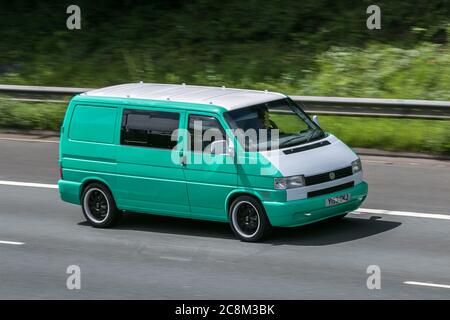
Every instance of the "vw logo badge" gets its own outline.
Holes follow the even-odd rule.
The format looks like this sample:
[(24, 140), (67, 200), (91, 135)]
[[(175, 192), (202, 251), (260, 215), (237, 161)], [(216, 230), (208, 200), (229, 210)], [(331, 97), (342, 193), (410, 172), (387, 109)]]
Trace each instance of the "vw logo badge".
[(329, 175), (330, 180), (334, 180), (335, 178), (335, 173), (334, 172), (330, 172)]

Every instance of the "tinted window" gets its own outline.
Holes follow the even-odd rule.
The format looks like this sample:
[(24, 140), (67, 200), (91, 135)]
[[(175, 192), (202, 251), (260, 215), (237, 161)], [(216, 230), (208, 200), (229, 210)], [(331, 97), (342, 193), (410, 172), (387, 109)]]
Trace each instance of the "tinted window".
[(190, 150), (201, 152), (206, 152), (210, 153), (210, 144), (216, 140), (225, 140), (225, 134), (222, 127), (216, 118), (209, 116), (193, 115), (189, 115), (189, 125), (188, 127), (191, 141), (190, 142)]
[(172, 134), (179, 126), (179, 114), (174, 112), (146, 111), (125, 109), (123, 113), (121, 133), (121, 144), (146, 147), (172, 149), (177, 143), (177, 141), (171, 141)]

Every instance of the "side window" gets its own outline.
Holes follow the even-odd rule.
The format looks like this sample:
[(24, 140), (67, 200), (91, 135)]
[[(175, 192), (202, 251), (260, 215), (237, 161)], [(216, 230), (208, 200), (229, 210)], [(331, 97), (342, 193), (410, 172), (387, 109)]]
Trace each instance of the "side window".
[(197, 152), (202, 152), (211, 153), (211, 143), (215, 141), (222, 140), (226, 140), (225, 132), (220, 124), (216, 118), (211, 116), (195, 115), (190, 115), (189, 118), (188, 129), (190, 136), (190, 150)]
[(149, 111), (129, 109), (125, 109), (123, 112), (121, 132), (121, 136), (120, 140), (122, 145), (127, 145), (157, 148), (170, 149), (177, 145), (177, 141), (171, 141), (172, 133), (179, 128), (179, 113), (173, 112)]
[(69, 138), (73, 140), (79, 141), (99, 143), (110, 144), (114, 143), (114, 136), (117, 113), (117, 109), (113, 107), (81, 105), (77, 105), (74, 110), (69, 129)]

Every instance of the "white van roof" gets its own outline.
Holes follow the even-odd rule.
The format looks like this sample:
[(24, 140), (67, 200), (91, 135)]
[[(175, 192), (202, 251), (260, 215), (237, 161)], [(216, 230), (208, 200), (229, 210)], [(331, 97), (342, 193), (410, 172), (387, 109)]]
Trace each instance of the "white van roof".
[(230, 110), (275, 100), (278, 100), (286, 97), (285, 95), (278, 93), (266, 91), (227, 88), (223, 87), (198, 86), (194, 85), (185, 85), (142, 83), (132, 83), (107, 87), (86, 92), (84, 95), (91, 96), (126, 98), (133, 98), (155, 100), (164, 100), (202, 104), (210, 104), (220, 106)]

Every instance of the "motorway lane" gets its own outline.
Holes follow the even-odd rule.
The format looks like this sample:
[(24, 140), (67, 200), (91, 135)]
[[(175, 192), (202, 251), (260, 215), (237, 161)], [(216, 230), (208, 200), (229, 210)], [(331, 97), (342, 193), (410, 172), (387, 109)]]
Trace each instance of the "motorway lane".
[[(235, 240), (226, 224), (157, 217), (133, 215), (126, 217), (117, 228), (108, 230), (94, 229), (84, 223), (78, 207), (59, 202), (57, 190), (0, 186), (1, 219), (0, 230), (1, 240), (20, 241), (26, 243), (22, 246), (0, 245), (0, 298), (114, 298), (187, 299), (196, 298), (253, 299), (376, 298), (399, 299), (406, 298), (450, 298), (450, 290), (403, 285), (403, 281), (450, 283), (450, 259), (448, 253), (448, 237), (449, 223), (428, 219), (397, 217), (352, 216), (337, 223), (328, 223), (287, 230), (279, 229), (266, 243), (248, 244)], [(79, 265), (82, 273), (82, 290), (69, 292), (65, 286), (67, 265)], [(366, 267), (373, 264), (380, 266), (382, 273), (382, 289), (374, 291), (366, 288)]]
[[(365, 179), (369, 182), (369, 195), (364, 204), (365, 208), (434, 213), (450, 214), (450, 162), (425, 159), (414, 159), (362, 156)], [(59, 145), (55, 143), (24, 142), (0, 140), (0, 180), (6, 180), (55, 184), (59, 176), (59, 171), (57, 166)]]
[[(0, 240), (24, 242), (24, 245), (0, 244), (0, 298), (88, 298), (213, 299), (252, 298), (256, 299), (373, 298), (450, 299), (450, 289), (411, 286), (402, 283), (406, 281), (431, 282), (450, 285), (449, 220), (404, 217), (384, 215), (352, 215), (338, 223), (324, 223), (293, 229), (277, 229), (271, 238), (264, 243), (248, 244), (235, 240), (227, 224), (141, 215), (127, 215), (117, 228), (108, 230), (93, 229), (85, 223), (79, 207), (61, 202), (56, 189), (50, 189), (0, 185)], [(450, 169), (448, 163), (430, 160), (392, 159), (365, 156), (363, 160), (370, 189), (370, 195), (365, 208), (450, 214), (449, 185)], [(57, 176), (57, 144), (0, 141), (0, 180), (55, 183)], [(66, 290), (66, 267), (73, 264), (80, 265), (82, 276), (82, 290)], [(380, 266), (382, 274), (382, 290), (368, 290), (366, 286), (366, 267), (372, 264)]]
[(366, 202), (362, 205), (366, 208), (371, 208), (404, 211), (436, 213), (450, 214), (450, 162), (422, 159), (393, 158), (368, 156), (362, 156), (363, 166), (365, 177), (369, 184), (369, 195)]
[(0, 140), (0, 180), (27, 181), (45, 183), (56, 183), (59, 174), (58, 163), (58, 152), (59, 144), (55, 143), (25, 142)]

